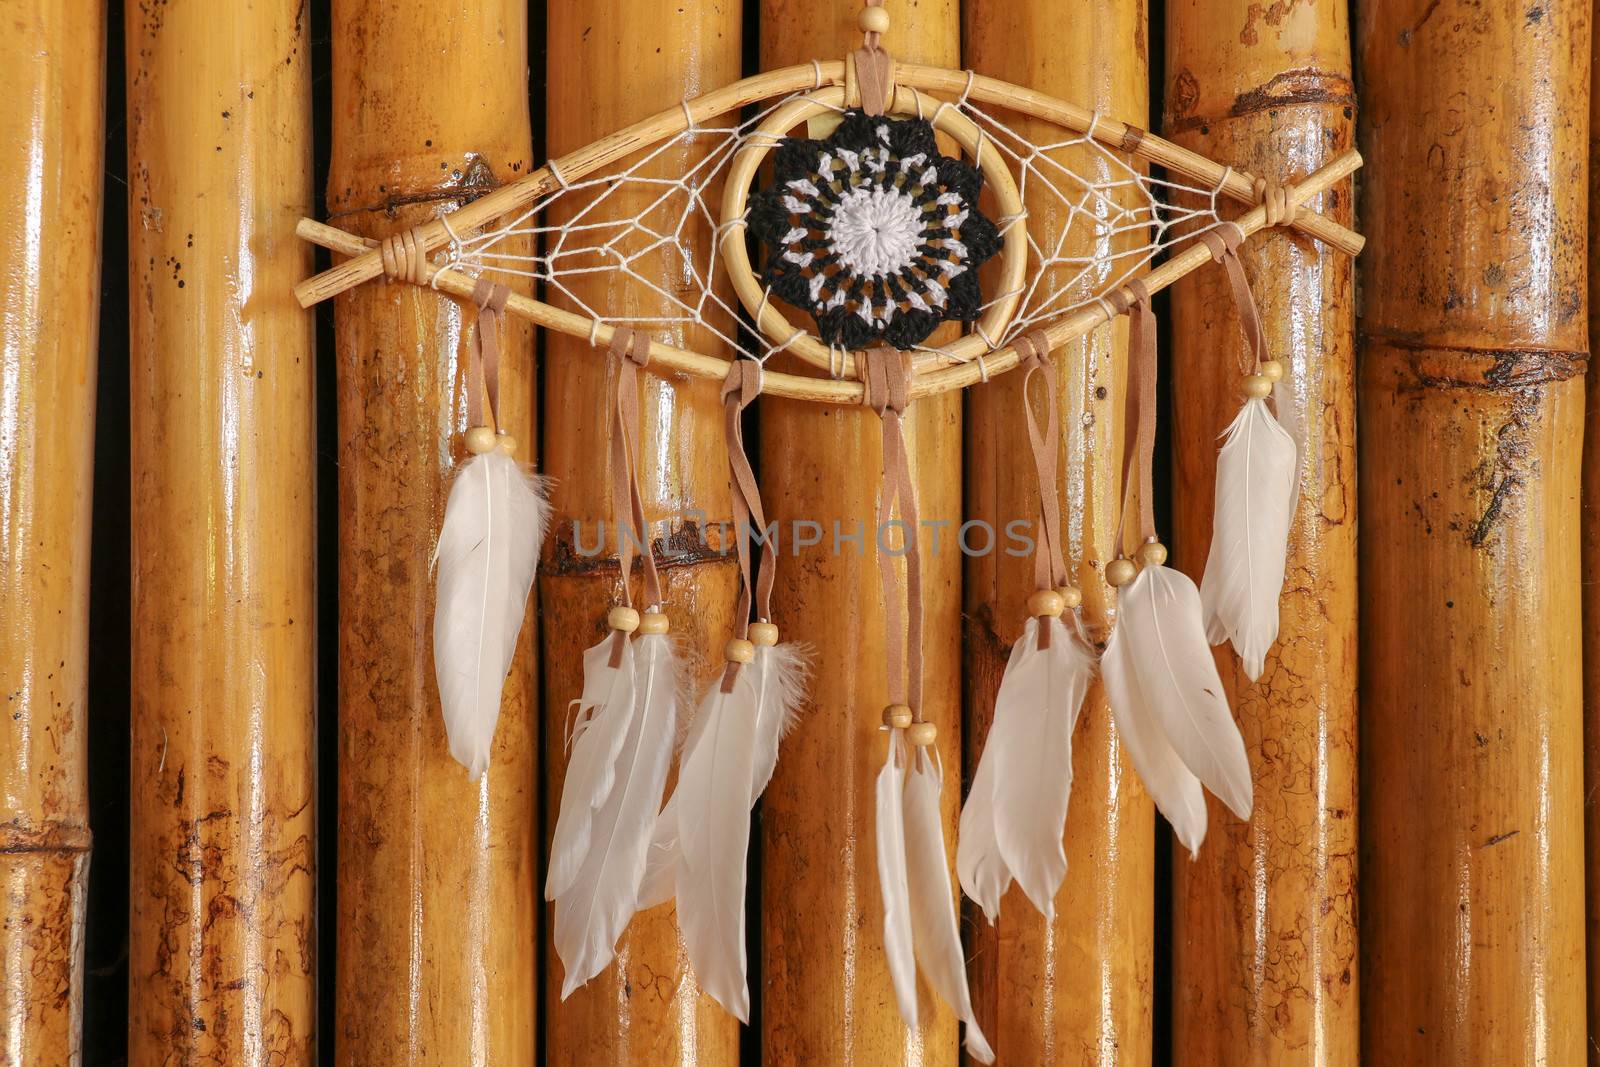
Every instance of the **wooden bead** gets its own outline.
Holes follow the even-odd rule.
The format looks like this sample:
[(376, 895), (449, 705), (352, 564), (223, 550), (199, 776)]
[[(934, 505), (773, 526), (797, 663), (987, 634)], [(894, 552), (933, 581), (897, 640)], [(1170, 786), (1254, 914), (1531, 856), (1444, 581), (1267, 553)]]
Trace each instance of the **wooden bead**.
[(1120, 557), (1107, 564), (1105, 573), (1108, 584), (1114, 587), (1121, 587), (1133, 581), (1136, 576), (1137, 570), (1133, 561), (1124, 557)]
[(645, 612), (640, 619), (639, 633), (649, 635), (669, 633), (670, 628), (669, 621), (665, 614), (658, 612)]
[(507, 456), (513, 456), (517, 448), (517, 441), (515, 437), (509, 434), (502, 434), (498, 436), (496, 446), (498, 451)]
[(913, 721), (913, 713), (909, 706), (902, 704), (890, 704), (883, 711), (883, 724), (891, 728), (902, 729), (910, 727)]
[(725, 650), (725, 659), (730, 662), (745, 664), (752, 662), (755, 656), (755, 645), (749, 640), (734, 638), (727, 643)]
[(468, 451), (475, 455), (485, 454), (495, 449), (496, 445), (496, 436), (493, 429), (488, 426), (473, 426), (466, 431), (465, 440)]
[(1065, 600), (1061, 594), (1053, 590), (1040, 590), (1030, 595), (1027, 605), (1029, 615), (1036, 617), (1059, 617), (1065, 609)]
[(1141, 546), (1139, 554), (1142, 562), (1147, 565), (1154, 566), (1164, 565), (1168, 557), (1167, 549), (1159, 541), (1151, 541)]
[(881, 6), (870, 6), (862, 9), (858, 16), (858, 26), (865, 33), (886, 34), (889, 30), (891, 23), (890, 15), (887, 9)]
[(607, 617), (608, 626), (613, 630), (619, 630), (625, 633), (630, 633), (638, 629), (640, 624), (640, 613), (632, 607), (619, 605), (611, 608)]
[(933, 744), (937, 737), (937, 725), (931, 722), (916, 722), (911, 725), (908, 731), (909, 740), (916, 745), (925, 747)]
[(779, 638), (779, 632), (776, 625), (768, 622), (758, 622), (750, 625), (748, 632), (750, 641), (756, 646), (765, 647), (771, 647), (777, 645)]
[(1260, 370), (1262, 376), (1275, 383), (1283, 379), (1285, 372), (1283, 364), (1277, 360), (1267, 360), (1262, 363)]
[(1273, 381), (1263, 374), (1253, 374), (1245, 377), (1243, 389), (1246, 395), (1251, 398), (1264, 398), (1272, 392)]
[(1082, 603), (1082, 591), (1076, 586), (1069, 585), (1062, 587), (1057, 591), (1062, 598), (1064, 610), (1078, 608)]

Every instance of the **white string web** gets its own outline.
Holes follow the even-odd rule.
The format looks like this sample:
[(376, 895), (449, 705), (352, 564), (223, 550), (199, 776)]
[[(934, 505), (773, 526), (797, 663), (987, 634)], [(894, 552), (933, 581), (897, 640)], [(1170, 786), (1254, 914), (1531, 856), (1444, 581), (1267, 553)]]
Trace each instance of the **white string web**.
[[(529, 277), (541, 286), (541, 299), (589, 318), (593, 326), (627, 326), (663, 334), (686, 348), (765, 361), (812, 327), (800, 311), (784, 309), (796, 333), (774, 340), (755, 330), (728, 283), (719, 243), (747, 240), (743, 218), (719, 222), (723, 179), (737, 151), (750, 142), (775, 147), (776, 138), (757, 129), (791, 97), (772, 102), (738, 122), (696, 124), (607, 170), (569, 182), (556, 172), (558, 187), (494, 229), (457, 237), (446, 249), (446, 264), (469, 272)], [(925, 96), (930, 121), (945, 108), (956, 108), (982, 131), (979, 152), (1001, 152), (1026, 206), (1022, 213), (995, 219), (1003, 236), (1013, 225), (1026, 227), (1028, 256), (1020, 302), (1002, 337), (983, 337), (990, 350), (1099, 300), (1140, 273), (1168, 249), (1222, 223), (1217, 209), (1220, 188), (1187, 184), (1180, 175), (1145, 174), (1130, 156), (1095, 139), (1091, 130), (1035, 142), (1022, 132), (1023, 127), (1067, 134), (1061, 127), (1005, 112), (986, 110), (964, 97), (942, 103)], [(985, 290), (985, 309), (1010, 295)], [(939, 348), (918, 346), (955, 360)]]

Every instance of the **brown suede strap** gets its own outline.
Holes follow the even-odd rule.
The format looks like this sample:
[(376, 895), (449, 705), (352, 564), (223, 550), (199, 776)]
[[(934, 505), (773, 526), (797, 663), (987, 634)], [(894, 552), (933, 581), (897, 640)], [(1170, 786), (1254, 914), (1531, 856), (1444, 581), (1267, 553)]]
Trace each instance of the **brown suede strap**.
[(1133, 298), (1128, 310), (1130, 315), (1129, 360), (1125, 414), (1127, 428), (1135, 434), (1131, 444), (1126, 442), (1121, 514), (1118, 525), (1118, 554), (1123, 550), (1123, 535), (1132, 497), (1137, 496), (1141, 539), (1150, 540), (1156, 537), (1153, 504), (1153, 468), (1157, 407), (1157, 381), (1156, 324), (1149, 292), (1142, 280), (1135, 279), (1125, 284)]
[[(735, 621), (735, 636), (741, 640), (747, 638), (753, 596), (758, 618), (768, 622), (771, 614), (771, 597), (775, 574), (775, 550), (772, 538), (764, 536), (759, 570), (752, 584), (751, 530), (766, 531), (766, 522), (758, 485), (746, 451), (743, 435), (742, 413), (761, 393), (762, 365), (752, 360), (736, 360), (731, 365), (722, 387), (736, 550), (741, 576), (741, 590)], [(741, 664), (731, 660), (725, 669), (721, 691), (731, 692)]]
[[(632, 606), (631, 573), (635, 552), (642, 546), (646, 607), (657, 608), (662, 602), (661, 585), (650, 544), (638, 482), (633, 440), (639, 420), (638, 371), (648, 364), (650, 341), (646, 334), (618, 326), (607, 351), (616, 376), (616, 392), (610, 452), (612, 475), (612, 508), (618, 536), (618, 548), (624, 603)], [(612, 666), (619, 665), (621, 648), (619, 644), (613, 653)]]
[(1200, 240), (1209, 250), (1215, 262), (1222, 264), (1226, 270), (1242, 331), (1245, 335), (1249, 356), (1240, 361), (1241, 373), (1260, 373), (1262, 365), (1269, 357), (1256, 303), (1237, 251), (1244, 239), (1243, 233), (1237, 225), (1226, 221), (1219, 229), (1210, 230), (1199, 236)]
[(883, 485), (878, 510), (876, 539), (882, 538), (898, 503), (905, 534), (904, 617), (901, 613), (901, 579), (891, 560), (880, 558), (879, 567), (885, 615), (887, 673), (890, 703), (910, 706), (914, 721), (923, 721), (922, 694), (922, 649), (923, 607), (918, 539), (919, 521), (915, 489), (901, 421), (909, 401), (909, 381), (904, 354), (894, 349), (879, 347), (860, 353), (865, 405), (879, 415), (882, 422)]
[[(500, 357), (499, 334), (510, 289), (506, 285), (493, 283), (480, 277), (475, 288), (473, 299), (479, 311), (477, 323), (469, 344), (469, 362), (468, 417), (470, 426), (491, 425), (498, 431), (502, 431), (499, 412), (499, 373)], [(490, 422), (485, 422), (483, 408), (484, 396), (488, 402)]]

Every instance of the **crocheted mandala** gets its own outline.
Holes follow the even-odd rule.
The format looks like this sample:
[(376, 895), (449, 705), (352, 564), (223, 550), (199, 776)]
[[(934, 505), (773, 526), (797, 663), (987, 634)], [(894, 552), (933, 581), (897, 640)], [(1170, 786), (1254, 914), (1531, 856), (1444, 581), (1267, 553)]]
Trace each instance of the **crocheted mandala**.
[(944, 321), (973, 321), (983, 305), (976, 269), (999, 249), (999, 231), (977, 208), (983, 178), (979, 169), (939, 153), (932, 126), (926, 121), (868, 116), (858, 110), (848, 112), (827, 140), (784, 138), (775, 154), (775, 183), (752, 197), (748, 225), (768, 250), (762, 276), (772, 293), (812, 314), (823, 342), (853, 350), (884, 342), (902, 350), (914, 347)]

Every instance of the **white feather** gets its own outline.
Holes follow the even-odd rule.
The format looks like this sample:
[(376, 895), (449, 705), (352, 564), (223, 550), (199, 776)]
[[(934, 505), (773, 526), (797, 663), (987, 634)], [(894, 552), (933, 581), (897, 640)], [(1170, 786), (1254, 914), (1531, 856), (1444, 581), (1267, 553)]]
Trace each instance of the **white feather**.
[[(796, 723), (800, 706), (804, 703), (809, 670), (805, 645), (785, 642), (776, 646), (758, 646), (755, 659), (744, 673), (751, 673), (758, 698), (757, 729), (752, 774), (750, 801), (752, 808), (764, 791), (775, 770), (780, 743)], [(673, 898), (678, 845), (677, 790), (661, 812), (648, 858), (646, 874), (640, 890), (639, 910), (653, 908)], [(693, 746), (703, 718), (697, 716), (684, 745), (686, 751)]]
[(1120, 741), (1146, 789), (1180, 841), (1193, 855), (1197, 855), (1207, 829), (1207, 812), (1201, 784), (1173, 750), (1146, 699), (1133, 664), (1123, 621), (1119, 618), (1101, 660), (1101, 672)]
[(1218, 461), (1213, 535), (1200, 592), (1210, 643), (1231, 640), (1252, 680), (1259, 678), (1279, 628), (1279, 598), (1282, 591), (1298, 473), (1297, 452), (1293, 438), (1275, 421), (1263, 398), (1248, 399), (1226, 433)]
[(1248, 758), (1205, 636), (1199, 593), (1188, 576), (1165, 566), (1147, 565), (1120, 594), (1117, 630), (1126, 643), (1126, 652), (1136, 673), (1143, 698), (1174, 751), (1195, 776), (1241, 819), (1249, 819), (1253, 801), (1253, 788)]
[(606, 801), (614, 785), (616, 764), (636, 711), (633, 643), (624, 636), (619, 667), (611, 667), (609, 661), (617, 636), (614, 632), (584, 653), (584, 686), (578, 705), (557, 823), (552, 840), (545, 891), (545, 900), (554, 900), (572, 884), (588, 852), (595, 811)]
[(891, 730), (887, 757), (876, 783), (876, 829), (877, 863), (884, 914), (884, 944), (886, 958), (900, 1013), (906, 1024), (914, 1028), (918, 1025), (916, 972), (905, 834), (904, 790), (908, 756), (904, 730)]
[(743, 1022), (748, 1022), (749, 1006), (745, 944), (745, 902), (746, 864), (750, 827), (750, 789), (756, 755), (759, 701), (752, 670), (739, 670), (731, 691), (724, 694), (719, 676), (701, 701), (695, 736), (684, 750), (674, 797), (678, 842), (675, 876), (678, 922), (688, 956), (703, 989)]
[[(958, 834), (957, 870), (960, 883), (966, 895), (977, 903), (992, 924), (997, 917), (1001, 899), (1012, 882), (1012, 873), (1001, 855), (996, 834), (994, 788), (997, 761), (990, 756), (995, 732), (992, 726), (990, 736), (975, 773), (970, 791), (960, 814)], [(1023, 655), (1023, 644), (1020, 640), (1012, 649), (1012, 661)]]
[[(1021, 642), (1030, 652), (1019, 661), (1008, 665), (996, 703), (995, 721), (983, 757), (995, 752), (994, 817), (998, 847), (1006, 865), (1029, 898), (1046, 917), (1054, 917), (1054, 899), (1066, 874), (1067, 862), (1063, 841), (1072, 779), (1072, 734), (1094, 672), (1094, 657), (1058, 618), (1029, 619)], [(1048, 649), (1036, 647), (1040, 622), (1049, 623), (1051, 638)]]
[(657, 821), (675, 738), (679, 684), (677, 662), (668, 636), (653, 634), (635, 638), (635, 712), (617, 759), (615, 784), (593, 818), (590, 846), (576, 878), (555, 902), (554, 942), (565, 969), (562, 999), (606, 967), (614, 956), (616, 942), (635, 911), (649, 847)]
[(487, 768), (505, 680), (513, 658), (547, 524), (548, 505), (540, 488), (508, 455), (492, 451), (473, 458), (462, 467), (451, 488), (434, 557), (437, 573), (433, 634), (436, 679), (451, 755), (466, 767), (475, 781)]
[[(947, 863), (940, 808), (944, 774), (929, 748), (918, 747), (913, 755), (904, 787), (904, 849), (916, 959), (927, 982), (966, 1025), (967, 1052), (984, 1064), (994, 1063), (994, 1055), (977, 1024), (970, 997), (965, 958), (956, 917), (954, 896)], [(906, 1021), (915, 1025), (914, 1015)], [(910, 992), (914, 1004), (915, 987)]]

